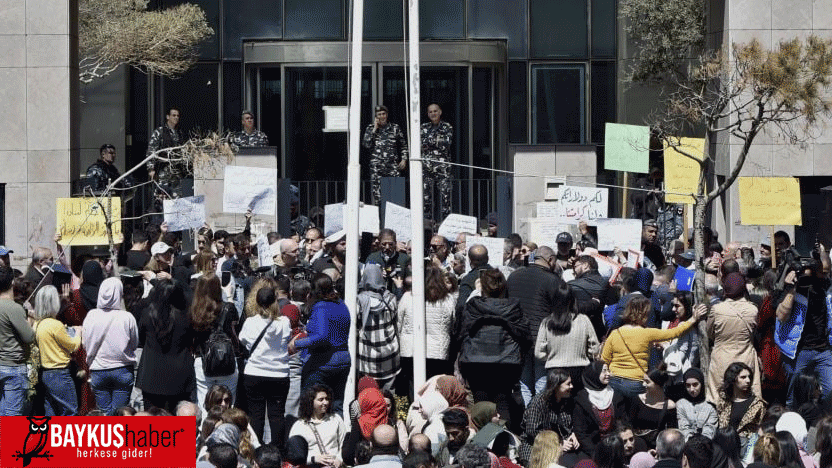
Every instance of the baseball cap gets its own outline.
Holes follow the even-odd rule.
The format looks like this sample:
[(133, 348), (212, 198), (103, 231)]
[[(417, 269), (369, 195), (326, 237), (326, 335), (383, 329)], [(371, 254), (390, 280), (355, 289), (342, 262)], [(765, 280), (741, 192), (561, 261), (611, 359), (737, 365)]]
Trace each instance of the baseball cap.
[(332, 244), (340, 242), (345, 236), (345, 230), (340, 230), (330, 235), (325, 238), (325, 243), (328, 244)]
[(558, 234), (556, 239), (556, 243), (573, 243), (573, 239), (570, 233), (566, 232), (562, 232)]
[(7, 248), (3, 245), (0, 245), (0, 255), (6, 255), (14, 252), (14, 251)]
[(691, 261), (695, 260), (695, 250), (693, 249), (689, 249), (679, 255), (681, 256), (680, 257)]
[(152, 245), (151, 250), (151, 254), (154, 255), (162, 254), (173, 250), (173, 248), (167, 244), (163, 242), (157, 242)]

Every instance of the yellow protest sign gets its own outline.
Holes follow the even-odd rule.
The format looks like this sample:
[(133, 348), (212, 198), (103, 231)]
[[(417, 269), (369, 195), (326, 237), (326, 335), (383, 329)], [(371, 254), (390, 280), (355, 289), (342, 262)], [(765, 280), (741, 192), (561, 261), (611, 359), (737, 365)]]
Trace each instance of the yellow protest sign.
[[(57, 228), (61, 235), (64, 242), (78, 246), (109, 245), (105, 220), (106, 218), (101, 206), (97, 203), (95, 198), (60, 198), (56, 200), (57, 214)], [(122, 243), (121, 218), (121, 201), (119, 197), (113, 197), (111, 203), (113, 233), (114, 243)], [(102, 200), (104, 207), (107, 207), (107, 198)]]
[(688, 138), (684, 137), (679, 139), (678, 146), (669, 146), (665, 143), (664, 156), (665, 196), (665, 202), (670, 203), (695, 204), (695, 199), (691, 196), (678, 194), (697, 194), (701, 168), (699, 163), (686, 155), (694, 156), (698, 161), (704, 160), (704, 148), (705, 140), (701, 138)]
[(739, 177), (739, 188), (741, 225), (802, 225), (800, 185), (798, 179), (789, 177)]

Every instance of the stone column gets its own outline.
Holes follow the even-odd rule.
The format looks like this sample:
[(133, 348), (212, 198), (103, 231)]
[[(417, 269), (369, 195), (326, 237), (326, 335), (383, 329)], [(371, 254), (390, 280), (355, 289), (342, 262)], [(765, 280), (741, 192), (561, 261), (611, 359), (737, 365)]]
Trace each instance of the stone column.
[(5, 245), (14, 251), (11, 262), (18, 267), (27, 264), (33, 247), (44, 246), (52, 248), (56, 221), (55, 198), (69, 196), (72, 176), (77, 171), (78, 149), (78, 73), (77, 0), (3, 0), (0, 4), (0, 112), (5, 118), (0, 128), (0, 183), (5, 184)]

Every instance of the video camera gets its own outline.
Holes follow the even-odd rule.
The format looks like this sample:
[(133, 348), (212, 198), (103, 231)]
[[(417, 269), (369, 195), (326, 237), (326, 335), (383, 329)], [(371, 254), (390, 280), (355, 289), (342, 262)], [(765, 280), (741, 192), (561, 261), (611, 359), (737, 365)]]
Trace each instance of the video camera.
[(797, 249), (793, 246), (788, 247), (782, 255), (783, 260), (778, 269), (778, 280), (776, 286), (776, 290), (783, 290), (785, 286), (785, 279), (789, 272), (794, 271), (798, 280), (805, 275), (807, 269), (814, 271), (821, 268), (820, 253), (817, 243), (812, 251), (810, 257), (801, 256)]

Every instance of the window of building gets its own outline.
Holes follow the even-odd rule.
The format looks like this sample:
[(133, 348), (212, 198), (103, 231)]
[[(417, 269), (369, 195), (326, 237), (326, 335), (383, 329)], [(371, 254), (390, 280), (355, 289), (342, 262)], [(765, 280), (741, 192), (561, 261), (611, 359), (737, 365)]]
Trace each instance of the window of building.
[(403, 3), (399, 1), (383, 0), (365, 0), (364, 17), (364, 40), (394, 40), (401, 41), (404, 35), (404, 26)]
[(585, 64), (542, 64), (532, 66), (532, 144), (553, 144), (557, 143), (584, 144), (586, 139), (585, 124), (586, 117), (585, 88)]
[(530, 0), (530, 41), (531, 57), (536, 58), (586, 58), (588, 54), (588, 0)]
[(508, 78), (509, 138), (510, 143), (528, 144), (528, 76), (527, 63), (523, 61), (510, 61), (508, 67)]
[(284, 0), (285, 16), (285, 28), (284, 35), (285, 39), (316, 40), (332, 39), (339, 40), (345, 38), (344, 25), (344, 0)]
[(419, 18), (420, 36), (424, 39), (462, 39), (465, 35), (464, 19), (465, 7), (465, 0), (420, 0), (419, 5)]

